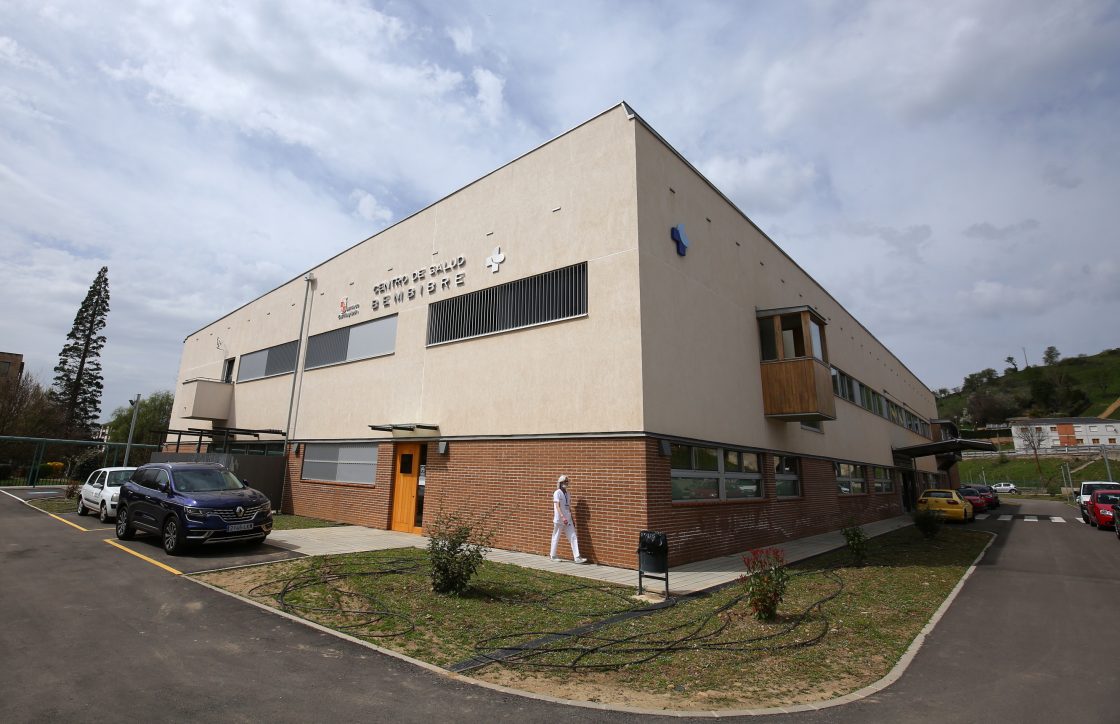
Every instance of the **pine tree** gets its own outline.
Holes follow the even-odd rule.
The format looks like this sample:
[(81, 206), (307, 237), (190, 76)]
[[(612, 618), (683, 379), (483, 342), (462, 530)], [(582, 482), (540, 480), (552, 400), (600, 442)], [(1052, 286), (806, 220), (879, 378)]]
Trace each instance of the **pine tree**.
[(52, 398), (62, 406), (64, 413), (63, 438), (90, 436), (99, 416), (103, 382), (100, 355), (107, 338), (100, 333), (105, 328), (109, 305), (109, 291), (106, 267), (102, 267), (90, 287), (79, 309), (60, 355), (51, 392)]

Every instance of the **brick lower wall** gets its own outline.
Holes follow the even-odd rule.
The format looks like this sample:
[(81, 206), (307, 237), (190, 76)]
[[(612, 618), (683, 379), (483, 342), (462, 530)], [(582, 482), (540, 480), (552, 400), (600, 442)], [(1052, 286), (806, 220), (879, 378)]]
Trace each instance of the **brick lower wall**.
[[(802, 458), (800, 462), (801, 497), (777, 500), (771, 455), (762, 455), (764, 499), (732, 502), (672, 503), (669, 458), (660, 454), (659, 439), (633, 438), (449, 441), (447, 454), (440, 455), (434, 442), (427, 445), (424, 523), (426, 527), (442, 512), (456, 512), (493, 530), (495, 548), (547, 555), (552, 531), (552, 495), (558, 475), (567, 474), (581, 553), (592, 561), (634, 569), (638, 532), (647, 528), (669, 534), (671, 565), (735, 553), (902, 514), (901, 493), (838, 495), (832, 461)], [(382, 529), (390, 528), (394, 445), (389, 441), (378, 446), (376, 481), (373, 486), (301, 480), (302, 445), (293, 446), (289, 459), (290, 483), (285, 487), (285, 511)], [(561, 540), (559, 554), (571, 556), (566, 540)]]

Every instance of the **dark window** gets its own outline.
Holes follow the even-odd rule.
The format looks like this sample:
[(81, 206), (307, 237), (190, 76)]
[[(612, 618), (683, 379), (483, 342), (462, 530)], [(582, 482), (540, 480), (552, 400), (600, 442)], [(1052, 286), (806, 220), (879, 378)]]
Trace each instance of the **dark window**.
[(311, 336), (308, 340), (308, 348), (305, 366), (308, 369), (344, 362), (386, 355), (394, 352), (397, 326), (397, 316), (393, 315)]
[(587, 264), (583, 263), (465, 294), (429, 305), (427, 344), (433, 345), (533, 326), (580, 316), (587, 315)]
[(235, 359), (233, 357), (225, 360), (223, 367), (222, 378), (222, 382), (227, 383), (232, 382)]
[(241, 360), (237, 375), (237, 381), (240, 382), (275, 375), (293, 372), (296, 365), (297, 341), (293, 341), (240, 356)]

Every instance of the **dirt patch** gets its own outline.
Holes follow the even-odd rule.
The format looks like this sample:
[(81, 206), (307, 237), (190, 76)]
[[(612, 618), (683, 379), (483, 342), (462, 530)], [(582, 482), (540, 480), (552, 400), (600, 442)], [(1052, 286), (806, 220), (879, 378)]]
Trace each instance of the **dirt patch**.
[(857, 690), (867, 683), (858, 680), (836, 681), (807, 690), (766, 686), (764, 681), (738, 682), (743, 688), (735, 692), (732, 687), (722, 690), (693, 690), (680, 686), (669, 686), (663, 691), (638, 690), (621, 683), (617, 672), (583, 673), (574, 676), (569, 674), (550, 676), (546, 674), (513, 670), (492, 666), (474, 674), (473, 678), (514, 689), (564, 699), (637, 708), (691, 711), (766, 708), (827, 701)]

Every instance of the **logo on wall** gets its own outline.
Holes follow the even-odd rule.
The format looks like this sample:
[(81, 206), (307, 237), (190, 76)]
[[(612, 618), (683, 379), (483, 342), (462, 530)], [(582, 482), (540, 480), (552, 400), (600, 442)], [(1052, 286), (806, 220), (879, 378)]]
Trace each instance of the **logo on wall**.
[(341, 320), (357, 315), (359, 312), (360, 304), (349, 305), (347, 296), (340, 300), (338, 319)]
[(485, 265), (494, 273), (498, 273), (500, 264), (504, 262), (506, 258), (504, 254), (501, 251), (500, 246), (494, 248), (494, 250), (490, 257), (486, 258)]
[(690, 242), (684, 230), (684, 224), (680, 224), (672, 227), (670, 233), (671, 239), (675, 242), (678, 255), (682, 257), (686, 255)]

